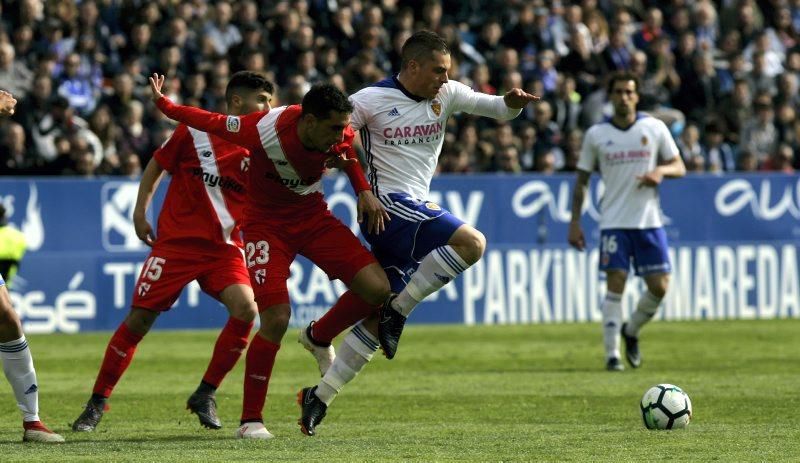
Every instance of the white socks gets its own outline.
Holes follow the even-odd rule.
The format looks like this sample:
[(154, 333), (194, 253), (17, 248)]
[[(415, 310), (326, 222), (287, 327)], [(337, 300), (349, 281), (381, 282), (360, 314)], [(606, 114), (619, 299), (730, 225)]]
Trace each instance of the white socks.
[(621, 294), (607, 292), (602, 307), (603, 323), (603, 333), (606, 358), (620, 358), (620, 329), (622, 322)]
[(18, 406), (23, 414), (23, 421), (27, 422), (34, 421), (39, 421), (38, 410), (38, 386), (31, 353), (24, 335), (20, 339), (0, 344), (0, 359), (2, 359), (4, 373), (12, 387)]
[(379, 346), (378, 340), (359, 323), (347, 335), (338, 349), (336, 357), (333, 363), (327, 371), (318, 385), (315, 393), (326, 405), (330, 405), (336, 396), (346, 384), (353, 380), (372, 358)]
[(423, 258), (417, 270), (412, 276), (407, 286), (398, 295), (393, 302), (393, 308), (403, 315), (408, 317), (417, 305), (429, 295), (435, 292), (466, 270), (469, 266), (455, 251), (449, 244), (437, 248)]
[(626, 334), (629, 336), (638, 337), (640, 331), (643, 325), (650, 321), (656, 313), (660, 304), (661, 299), (653, 295), (650, 291), (646, 291), (638, 302), (636, 311), (632, 314), (630, 319), (626, 326)]

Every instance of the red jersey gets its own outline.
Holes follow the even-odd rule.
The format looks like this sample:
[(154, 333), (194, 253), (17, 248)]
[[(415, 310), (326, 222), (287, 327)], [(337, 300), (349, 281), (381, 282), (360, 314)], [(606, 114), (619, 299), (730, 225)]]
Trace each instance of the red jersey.
[(185, 250), (187, 245), (204, 252), (228, 246), (242, 247), (240, 224), (242, 220), (250, 158), (247, 150), (225, 140), (181, 124), (163, 146), (154, 152), (154, 158), (172, 177), (158, 220), (156, 245), (161, 248)]
[[(302, 114), (301, 105), (285, 106), (243, 116), (228, 116), (186, 106), (176, 105), (167, 98), (163, 97), (156, 102), (159, 108), (166, 116), (244, 147), (251, 151), (251, 165), (244, 221), (262, 220), (266, 217), (295, 219), (328, 210), (322, 195), (321, 178), (325, 171), (325, 160), (333, 154), (344, 154), (347, 158), (358, 159), (353, 147), (354, 131), (348, 126), (344, 131), (344, 140), (325, 153), (306, 149), (300, 141), (296, 126)], [(371, 189), (358, 162), (346, 167), (346, 172), (356, 193)]]

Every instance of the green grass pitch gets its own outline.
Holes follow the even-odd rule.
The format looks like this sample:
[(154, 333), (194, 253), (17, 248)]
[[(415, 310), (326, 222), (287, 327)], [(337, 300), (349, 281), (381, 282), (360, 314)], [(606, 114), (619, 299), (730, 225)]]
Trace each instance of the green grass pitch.
[[(223, 430), (204, 430), (183, 406), (204, 371), (217, 332), (153, 332), (143, 341), (132, 364), (111, 398), (111, 408), (95, 433), (76, 434), (68, 430), (90, 392), (109, 333), (30, 337), (41, 385), (41, 415), (49, 426), (65, 435), (67, 444), (52, 446), (21, 443), (20, 417), (7, 382), (0, 380), (0, 461), (153, 461), (344, 461), (800, 461), (800, 320), (751, 321), (652, 323), (642, 336), (643, 368), (619, 373), (604, 372), (600, 327), (596, 324), (471, 327), (455, 326), (408, 326), (396, 360), (377, 358), (335, 401), (315, 438), (302, 436), (296, 423), (299, 413), (294, 397), (298, 388), (318, 382), (312, 357), (296, 343), (296, 329), (288, 332), (276, 364), (265, 410), (266, 427), (277, 436), (267, 443), (233, 439), (240, 411), (243, 362), (229, 375), (217, 395)], [(637, 402), (648, 387), (663, 382), (678, 384), (691, 396), (695, 414), (687, 430), (647, 431), (642, 424)]]

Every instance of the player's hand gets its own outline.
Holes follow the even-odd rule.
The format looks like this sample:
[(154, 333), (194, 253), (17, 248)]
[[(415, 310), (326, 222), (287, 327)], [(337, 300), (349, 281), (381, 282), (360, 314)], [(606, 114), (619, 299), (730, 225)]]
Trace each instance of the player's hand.
[(367, 190), (358, 193), (357, 214), (357, 219), (358, 223), (363, 223), (364, 214), (367, 216), (367, 230), (369, 234), (378, 234), (385, 231), (386, 223), (391, 220), (389, 214), (383, 207), (379, 200), (375, 197), (371, 191)]
[(580, 251), (584, 250), (586, 246), (585, 238), (580, 223), (575, 222), (571, 222), (569, 226), (568, 239), (569, 244), (575, 248)]
[(153, 101), (157, 101), (164, 96), (161, 91), (165, 80), (165, 76), (157, 73), (153, 73), (149, 80), (152, 93), (152, 97)]
[(336, 168), (340, 170), (345, 170), (348, 166), (357, 162), (357, 159), (353, 158), (348, 158), (343, 154), (333, 154), (326, 159), (324, 164), (326, 168)]
[(659, 185), (663, 180), (663, 176), (660, 171), (657, 169), (640, 176), (635, 177), (638, 181), (638, 188), (647, 187), (655, 187)]
[(0, 115), (5, 116), (10, 116), (14, 114), (17, 101), (10, 92), (0, 90)]
[(541, 98), (532, 94), (530, 94), (518, 88), (512, 89), (504, 95), (504, 100), (507, 107), (514, 109), (520, 109), (525, 107), (529, 103), (542, 100)]
[(151, 226), (144, 216), (139, 216), (135, 214), (133, 218), (135, 230), (137, 237), (148, 246), (152, 247), (154, 243), (155, 237)]

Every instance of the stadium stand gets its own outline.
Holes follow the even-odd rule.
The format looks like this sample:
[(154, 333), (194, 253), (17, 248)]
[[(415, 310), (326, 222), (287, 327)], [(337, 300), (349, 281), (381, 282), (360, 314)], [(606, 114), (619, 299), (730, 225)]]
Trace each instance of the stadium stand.
[(605, 96), (604, 79), (612, 70), (631, 70), (642, 78), (640, 108), (667, 122), (690, 170), (716, 172), (753, 170), (791, 172), (800, 167), (800, 131), (798, 81), (800, 70), (800, 2), (761, 0), (605, 0), (561, 1), (485, 0), (333, 1), (311, 0), (267, 1), (1, 0), (0, 29), (0, 89), (11, 91), (20, 102), (14, 118), (0, 122), (0, 173), (4, 175), (115, 175), (137, 177), (153, 152), (175, 128), (146, 99), (148, 73), (157, 72), (167, 75), (167, 87), (174, 101), (224, 111), (224, 87), (231, 73), (244, 69), (265, 72), (280, 90), (274, 104), (296, 104), (312, 83), (328, 79), (351, 94), (397, 69), (399, 47), (414, 29), (431, 29), (447, 39), (454, 57), (451, 77), (483, 92), (501, 94), (511, 87), (521, 87), (545, 98), (507, 125), (461, 115), (449, 121), (440, 172), (535, 171), (546, 173), (573, 170), (584, 130), (610, 112)]

